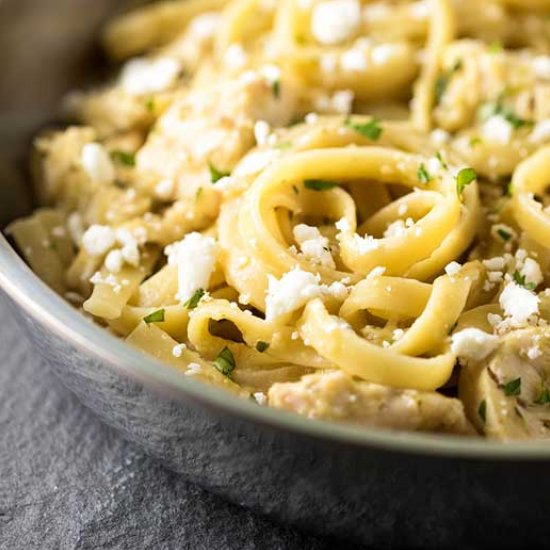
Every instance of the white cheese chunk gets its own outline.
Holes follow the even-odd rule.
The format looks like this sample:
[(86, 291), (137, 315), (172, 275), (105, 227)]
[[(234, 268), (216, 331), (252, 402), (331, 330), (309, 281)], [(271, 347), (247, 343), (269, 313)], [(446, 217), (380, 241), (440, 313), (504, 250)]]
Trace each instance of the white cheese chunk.
[(499, 302), (506, 316), (510, 318), (511, 323), (515, 326), (521, 326), (527, 323), (528, 319), (533, 315), (539, 314), (539, 298), (532, 292), (510, 281), (504, 289), (499, 298)]
[(543, 275), (540, 266), (536, 261), (531, 258), (526, 258), (523, 266), (521, 270), (521, 275), (525, 276), (525, 282), (529, 284), (533, 284), (537, 286), (543, 281)]
[(446, 266), (445, 269), (446, 274), (450, 276), (454, 276), (455, 275), (461, 270), (462, 266), (461, 264), (455, 261), (453, 261)]
[(488, 356), (498, 346), (499, 338), (495, 336), (475, 328), (468, 328), (452, 335), (451, 351), (460, 358), (468, 360), (481, 360)]
[(178, 269), (178, 290), (177, 299), (184, 304), (200, 289), (208, 289), (210, 278), (215, 267), (219, 250), (217, 242), (214, 238), (205, 236), (197, 232), (189, 234), (182, 240), (167, 247), (165, 251), (170, 265), (176, 265)]
[(115, 243), (116, 239), (115, 231), (111, 227), (94, 224), (87, 229), (82, 238), (82, 243), (84, 248), (89, 255), (93, 257), (98, 257), (103, 255), (111, 249)]
[(137, 96), (161, 92), (171, 87), (175, 82), (181, 70), (180, 62), (176, 59), (167, 57), (161, 57), (156, 59), (138, 58), (128, 61), (122, 70), (120, 82), (122, 87), (128, 94)]
[(541, 55), (534, 58), (532, 62), (532, 66), (534, 71), (537, 78), (544, 80), (550, 80), (550, 56), (545, 56)]
[(502, 115), (494, 115), (485, 121), (482, 128), (482, 133), (484, 138), (491, 143), (505, 145), (510, 143), (513, 135), (513, 127)]
[(358, 32), (361, 22), (361, 6), (359, 0), (324, 0), (317, 4), (312, 12), (311, 21), (311, 32), (318, 43), (325, 45), (337, 45), (353, 38)]
[(92, 182), (100, 184), (111, 184), (115, 179), (115, 169), (111, 159), (108, 153), (102, 145), (98, 143), (90, 143), (83, 146), (81, 154), (81, 163), (84, 170)]
[(305, 257), (310, 260), (325, 267), (334, 269), (335, 265), (334, 260), (330, 251), (328, 239), (322, 235), (317, 227), (307, 226), (309, 225), (301, 224), (294, 227), (293, 231), (294, 237)]

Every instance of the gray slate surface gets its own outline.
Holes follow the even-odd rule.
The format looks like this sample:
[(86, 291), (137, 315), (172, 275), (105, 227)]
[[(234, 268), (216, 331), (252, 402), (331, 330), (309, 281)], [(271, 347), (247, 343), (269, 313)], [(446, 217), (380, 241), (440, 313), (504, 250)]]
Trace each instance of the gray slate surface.
[(8, 550), (57, 549), (206, 549), (256, 549), (323, 550), (335, 547), (327, 542), (272, 523), (209, 494), (160, 466), (102, 424), (86, 409), (45, 369), (11, 319), (0, 295), (0, 548)]

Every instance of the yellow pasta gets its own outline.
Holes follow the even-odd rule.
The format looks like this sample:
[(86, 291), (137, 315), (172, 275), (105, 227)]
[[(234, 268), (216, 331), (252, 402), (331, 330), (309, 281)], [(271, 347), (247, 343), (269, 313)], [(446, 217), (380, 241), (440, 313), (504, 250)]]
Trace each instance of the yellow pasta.
[[(418, 0), (280, 0), (182, 0), (152, 4), (120, 16), (106, 26), (102, 37), (110, 56), (125, 61), (118, 76), (100, 88), (71, 95), (67, 107), (83, 124), (42, 134), (35, 142), (32, 165), (40, 210), (8, 228), (18, 248), (42, 280), (124, 340), (189, 375), (260, 403), (310, 416), (387, 427), (441, 430), (503, 439), (550, 436), (544, 421), (550, 390), (546, 385), (550, 311), (550, 41), (549, 2)], [(517, 411), (512, 423), (502, 411)]]

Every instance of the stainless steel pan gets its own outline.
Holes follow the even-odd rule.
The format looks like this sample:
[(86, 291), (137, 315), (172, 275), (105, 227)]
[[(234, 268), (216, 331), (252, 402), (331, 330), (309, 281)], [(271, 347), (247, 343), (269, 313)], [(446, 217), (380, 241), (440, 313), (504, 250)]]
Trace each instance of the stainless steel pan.
[[(550, 508), (550, 444), (528, 443), (506, 446), (482, 440), (395, 433), (315, 422), (244, 402), (192, 380), (131, 349), (77, 313), (35, 277), (4, 238), (0, 236), (0, 288), (9, 298), (23, 334), (31, 339), (44, 362), (89, 407), (128, 438), (184, 476), (233, 501), (279, 519), (318, 532), (379, 547), (516, 547), (531, 543), (546, 547), (550, 538), (550, 524), (546, 513)], [(93, 41), (100, 23), (123, 3), (105, 0), (0, 0), (0, 227), (31, 208), (31, 198), (26, 187), (25, 154), (32, 134), (55, 117), (57, 101), (66, 90), (92, 82), (103, 64)]]

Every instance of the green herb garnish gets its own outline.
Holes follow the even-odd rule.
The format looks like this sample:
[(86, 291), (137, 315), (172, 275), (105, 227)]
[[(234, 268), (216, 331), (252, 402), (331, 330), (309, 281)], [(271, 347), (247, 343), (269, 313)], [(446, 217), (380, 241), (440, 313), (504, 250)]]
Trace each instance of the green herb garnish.
[(269, 347), (270, 344), (266, 342), (260, 341), (258, 341), (256, 345), (256, 350), (261, 353), (265, 352)]
[(462, 59), (458, 59), (450, 69), (443, 74), (438, 77), (435, 84), (435, 92), (436, 102), (439, 103), (447, 88), (452, 78), (455, 73), (462, 69), (463, 65)]
[(503, 46), (501, 42), (497, 40), (494, 40), (489, 46), (489, 53), (494, 54), (495, 54), (499, 53), (503, 51)]
[(192, 310), (196, 308), (202, 298), (205, 294), (205, 290), (201, 288), (197, 290), (187, 302), (185, 302), (184, 307), (190, 310)]
[(154, 97), (150, 97), (146, 99), (145, 104), (145, 108), (146, 108), (148, 112), (153, 113), (155, 109), (155, 102)]
[(417, 177), (420, 183), (425, 184), (429, 183), (432, 179), (432, 177), (427, 170), (425, 164), (421, 163), (418, 169), (417, 173)]
[(512, 234), (501, 228), (498, 228), (496, 232), (498, 235), (500, 237), (506, 242), (510, 240), (512, 238)]
[(279, 99), (281, 95), (281, 84), (280, 80), (276, 79), (278, 80), (273, 81), (272, 86), (272, 90), (273, 96), (277, 99)]
[(135, 156), (134, 154), (119, 150), (115, 150), (110, 153), (112, 159), (125, 165), (129, 167), (135, 167)]
[(486, 400), (482, 400), (478, 408), (478, 414), (484, 424), (485, 424), (486, 420), (486, 416), (487, 406)]
[(296, 194), (299, 194), (299, 190), (297, 186), (296, 185), (292, 185), (293, 192)]
[(154, 323), (161, 323), (165, 321), (165, 309), (160, 309), (148, 315), (143, 319), (146, 324), (148, 325)]
[(220, 170), (214, 166), (211, 162), (208, 162), (208, 165), (210, 174), (211, 182), (214, 184), (223, 178), (226, 177), (230, 176), (231, 172), (227, 171), (224, 171)]
[(479, 115), (483, 121), (493, 116), (502, 116), (515, 130), (525, 126), (529, 126), (533, 125), (533, 122), (523, 119), (516, 115), (512, 109), (503, 105), (503, 100), (506, 94), (506, 90), (499, 95), (496, 101), (487, 102), (482, 105), (479, 110)]
[(383, 132), (383, 129), (380, 125), (380, 121), (374, 117), (369, 121), (365, 123), (354, 123), (349, 116), (344, 122), (345, 126), (353, 130), (363, 136), (373, 141), (375, 141), (379, 139)]
[(439, 150), (437, 153), (436, 151), (436, 157), (440, 163), (443, 169), (444, 168), (446, 170), (448, 169), (448, 165), (447, 164), (443, 158), (442, 154)]
[(275, 145), (275, 148), (280, 150), (284, 150), (288, 149), (292, 147), (292, 142), (287, 140), (288, 141), (283, 141)]
[(515, 396), (520, 395), (521, 391), (521, 378), (517, 378), (507, 383), (504, 388), (504, 392), (506, 396)]
[(516, 284), (531, 291), (535, 290), (535, 289), (537, 285), (534, 283), (527, 283), (526, 280), (526, 276), (521, 274), (520, 272), (516, 270), (513, 274), (513, 279)]
[(539, 397), (535, 402), (535, 404), (543, 405), (546, 404), (550, 404), (550, 391), (546, 388), (542, 387), (541, 393)]
[(225, 347), (219, 354), (214, 361), (214, 365), (217, 370), (226, 376), (230, 377), (232, 372), (236, 366), (233, 354), (232, 353), (229, 348)]
[(304, 186), (308, 189), (316, 191), (324, 191), (329, 190), (337, 186), (338, 184), (332, 181), (320, 179), (305, 179), (304, 182)]
[(456, 186), (458, 195), (461, 196), (465, 188), (473, 182), (477, 177), (476, 171), (472, 168), (465, 168), (460, 170), (456, 178)]

